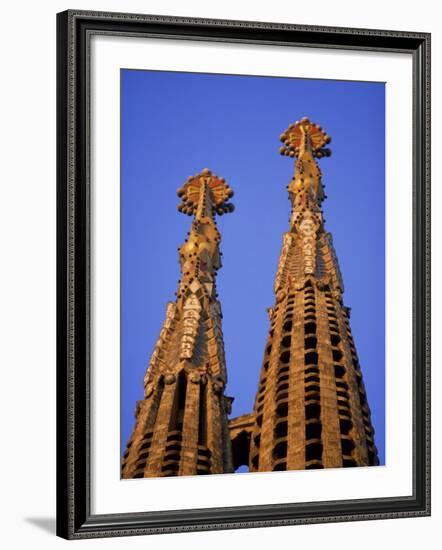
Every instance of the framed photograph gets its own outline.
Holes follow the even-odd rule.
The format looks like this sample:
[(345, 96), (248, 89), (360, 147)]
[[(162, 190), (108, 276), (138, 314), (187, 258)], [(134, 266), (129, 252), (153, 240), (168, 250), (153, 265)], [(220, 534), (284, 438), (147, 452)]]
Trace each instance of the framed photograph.
[(70, 539), (422, 516), (430, 514), (430, 37), (429, 33), (321, 27), (67, 10), (57, 16), (57, 128), (58, 228), (57, 535)]

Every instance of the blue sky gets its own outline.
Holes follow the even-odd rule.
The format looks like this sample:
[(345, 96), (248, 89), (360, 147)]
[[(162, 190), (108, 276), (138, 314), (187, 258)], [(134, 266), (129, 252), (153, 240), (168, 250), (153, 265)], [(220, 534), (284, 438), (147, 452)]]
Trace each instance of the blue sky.
[(332, 234), (345, 285), (344, 303), (352, 309), (351, 324), (366, 386), (381, 463), (385, 460), (385, 94), (384, 83), (376, 83), (128, 70), (121, 70), (121, 111), (122, 285), (121, 444), (123, 450), (133, 428), (135, 403), (143, 397), (143, 376), (165, 316), (166, 303), (173, 300), (180, 274), (177, 249), (183, 243), (192, 219), (178, 212), (176, 190), (187, 178), (206, 167), (226, 179), (234, 191), (235, 212), (217, 219), (222, 234), (223, 268), (219, 271), (217, 284), (223, 312), (223, 326), (228, 374), (227, 395), (235, 397), (232, 416), (252, 411), (268, 328), (266, 308), (274, 303), (273, 285), (283, 232), (287, 231), (290, 208), (286, 188), (293, 172), (293, 160), (279, 155), (279, 136), (291, 122), (306, 116), (323, 127), (332, 137), (332, 157), (319, 161), (328, 198), (323, 205), (326, 227)]

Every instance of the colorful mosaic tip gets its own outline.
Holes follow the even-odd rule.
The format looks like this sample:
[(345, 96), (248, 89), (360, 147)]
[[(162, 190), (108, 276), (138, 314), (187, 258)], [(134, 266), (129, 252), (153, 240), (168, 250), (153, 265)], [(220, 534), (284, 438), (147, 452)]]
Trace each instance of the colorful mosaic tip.
[(227, 202), (232, 198), (234, 193), (231, 187), (226, 183), (225, 179), (217, 176), (206, 168), (196, 175), (189, 177), (184, 185), (177, 190), (177, 194), (180, 198), (181, 202), (178, 206), (179, 211), (190, 216), (196, 214), (199, 206), (202, 208), (201, 212), (206, 211), (207, 206), (210, 204), (212, 209), (212, 214), (222, 215), (225, 213), (233, 212), (234, 208), (234, 204)]
[(312, 122), (306, 117), (305, 117), (291, 125), (279, 136), (284, 145), (280, 149), (280, 154), (291, 157), (299, 157), (302, 152), (307, 151), (311, 148), (312, 155), (317, 158), (327, 157), (331, 155), (331, 149), (324, 147), (331, 142), (331, 137), (325, 133), (322, 127)]

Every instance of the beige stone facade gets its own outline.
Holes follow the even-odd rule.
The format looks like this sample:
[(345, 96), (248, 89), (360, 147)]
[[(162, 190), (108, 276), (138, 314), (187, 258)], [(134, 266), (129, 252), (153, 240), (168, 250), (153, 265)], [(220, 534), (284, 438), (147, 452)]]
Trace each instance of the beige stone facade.
[(253, 412), (228, 421), (231, 399), (224, 394), (227, 378), (221, 322), (221, 308), (216, 294), (215, 277), (220, 266), (219, 235), (213, 215), (232, 211), (233, 207), (227, 200), (234, 194), (225, 182), (207, 170), (192, 178), (178, 191), (183, 200), (178, 210), (195, 216), (188, 238), (180, 250), (181, 278), (175, 302), (168, 304), (165, 321), (146, 373), (144, 398), (137, 406), (135, 427), (123, 458), (122, 478), (221, 473), (230, 473), (245, 463), (251, 472), (378, 465), (378, 459), (370, 413), (359, 363), (350, 327), (350, 311), (343, 303), (343, 284), (331, 236), (325, 229), (321, 205), (325, 197), (317, 158), (329, 156), (329, 136), (317, 125), (304, 118), (287, 129), (281, 136), (281, 153), (295, 159), (295, 172), (288, 188), (292, 208), (289, 229), (283, 236), (283, 242), (274, 285), (275, 303), (268, 311), (270, 324)]

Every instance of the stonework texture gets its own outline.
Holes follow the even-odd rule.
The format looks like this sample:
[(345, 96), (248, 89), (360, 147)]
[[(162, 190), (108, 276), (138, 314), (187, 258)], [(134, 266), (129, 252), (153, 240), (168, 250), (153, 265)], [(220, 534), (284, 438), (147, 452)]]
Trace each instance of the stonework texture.
[(242, 465), (248, 465), (250, 472), (378, 465), (378, 459), (370, 413), (359, 363), (349, 323), (350, 311), (343, 303), (343, 284), (331, 236), (325, 229), (321, 205), (325, 198), (317, 159), (329, 155), (329, 136), (317, 125), (304, 118), (287, 129), (281, 136), (281, 153), (295, 159), (295, 172), (288, 189), (292, 207), (289, 230), (285, 232), (274, 284), (275, 304), (268, 310), (270, 325), (253, 412), (228, 421), (232, 399), (224, 394), (227, 378), (221, 322), (222, 316), (215, 285), (216, 273), (221, 265), (219, 248), (220, 236), (213, 217), (234, 210), (228, 199), (234, 194), (225, 181), (206, 170), (188, 180), (178, 193), (182, 200), (178, 210), (194, 216), (191, 230), (179, 253), (182, 274), (175, 301), (167, 304), (166, 317), (146, 373), (144, 399), (137, 404), (135, 426), (122, 460), (122, 478), (130, 478), (222, 473), (230, 473)]
[(269, 310), (270, 326), (254, 408), (254, 424), (250, 434), (249, 471), (268, 471), (377, 465), (378, 460), (370, 414), (358, 359), (349, 324), (350, 310), (343, 305), (342, 293), (344, 289), (331, 235), (325, 230), (321, 206), (324, 196), (320, 170), (315, 159), (330, 155), (330, 150), (324, 146), (331, 140), (320, 127), (305, 118), (290, 126), (281, 136), (281, 153), (295, 159), (295, 173), (288, 187), (292, 208), (289, 231), (285, 233), (274, 285), (275, 303)]
[(194, 217), (191, 230), (179, 253), (182, 276), (178, 288), (176, 301), (167, 305), (165, 320), (146, 372), (144, 383), (144, 399), (138, 403), (134, 430), (129, 440), (122, 462), (122, 478), (132, 478), (221, 473), (233, 471), (228, 421), (231, 400), (223, 394), (227, 379), (221, 322), (222, 316), (220, 303), (217, 299), (215, 280), (217, 271), (221, 266), (219, 246), (220, 236), (213, 217), (234, 210), (228, 200), (234, 193), (223, 179), (219, 178), (206, 169), (190, 179), (178, 192), (182, 202), (177, 209)]

